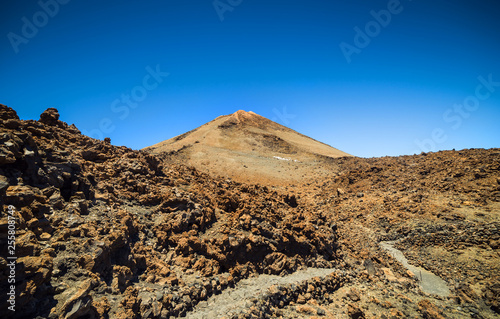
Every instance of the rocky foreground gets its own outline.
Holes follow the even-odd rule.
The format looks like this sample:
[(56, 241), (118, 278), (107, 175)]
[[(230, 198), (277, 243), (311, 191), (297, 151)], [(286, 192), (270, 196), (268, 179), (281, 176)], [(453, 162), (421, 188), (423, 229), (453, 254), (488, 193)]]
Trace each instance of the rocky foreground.
[[(246, 184), (207, 175), (188, 167), (167, 162), (158, 156), (86, 137), (74, 126), (60, 121), (57, 109), (47, 109), (37, 121), (22, 121), (11, 108), (0, 104), (0, 177), (1, 241), (0, 273), (1, 313), (13, 318), (167, 318), (185, 317), (212, 318), (214, 309), (226, 309), (225, 318), (493, 318), (500, 316), (500, 150), (466, 150), (377, 159), (346, 158), (332, 159), (332, 175), (303, 185), (271, 186)], [(423, 267), (446, 281), (450, 291), (449, 297), (423, 292), (418, 275), (409, 271), (378, 243), (398, 239), (397, 246), (414, 265)], [(9, 278), (15, 277), (15, 312), (8, 309)], [(10, 246), (9, 231), (15, 218), (15, 249)], [(9, 257), (18, 257), (12, 274)], [(222, 297), (225, 293), (234, 300), (234, 307)], [(263, 287), (267, 277), (272, 284)]]

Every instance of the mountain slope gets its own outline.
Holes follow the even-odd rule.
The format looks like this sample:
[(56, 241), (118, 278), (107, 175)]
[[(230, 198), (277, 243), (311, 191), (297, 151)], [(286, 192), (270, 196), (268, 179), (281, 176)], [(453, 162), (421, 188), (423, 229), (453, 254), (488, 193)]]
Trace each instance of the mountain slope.
[(326, 174), (320, 164), (328, 162), (328, 159), (349, 156), (351, 155), (308, 137), (259, 115), (252, 112), (247, 112), (240, 110), (232, 114), (219, 117), (191, 131), (143, 149), (154, 154), (162, 154), (172, 160), (185, 162), (203, 171), (247, 181), (275, 182), (280, 181), (295, 181), (303, 179), (310, 174), (311, 169)]
[[(9, 302), (0, 303), (0, 312), (10, 318), (164, 318), (181, 317), (200, 302), (250, 276), (263, 273), (277, 275), (290, 273), (304, 266), (331, 268), (339, 262), (336, 231), (329, 226), (334, 220), (313, 210), (312, 205), (301, 205), (293, 194), (269, 191), (267, 187), (248, 185), (213, 178), (181, 165), (165, 165), (158, 156), (111, 145), (109, 140), (101, 141), (82, 135), (76, 127), (60, 121), (58, 110), (51, 108), (41, 114), (39, 121), (21, 121), (13, 109), (0, 104), (0, 246), (4, 247), (0, 256), (0, 293), (5, 297), (9, 291), (16, 290), (15, 312), (8, 310)], [(312, 232), (309, 219), (320, 220), (321, 233)], [(8, 256), (16, 258), (14, 275), (8, 265)], [(8, 282), (8, 276), (15, 276), (15, 290)]]
[[(15, 293), (15, 313), (7, 309), (11, 303), (0, 303), (0, 312), (9, 318), (213, 318), (215, 313), (223, 313), (228, 318), (310, 318), (314, 315), (323, 318), (386, 318), (389, 311), (394, 318), (498, 318), (500, 308), (500, 149), (447, 151), (410, 156), (371, 158), (344, 157), (321, 162), (338, 165), (338, 172), (316, 180), (284, 187), (249, 184), (211, 177), (192, 168), (166, 162), (163, 157), (112, 145), (109, 139), (101, 141), (82, 135), (76, 127), (62, 122), (56, 109), (49, 109), (41, 114), (40, 120), (21, 121), (14, 110), (0, 103), (0, 247), (4, 247), (0, 257), (0, 294)], [(450, 297), (436, 296), (425, 291), (428, 276), (407, 271), (407, 267), (384, 248), (388, 241), (398, 241), (393, 247), (403, 253), (409, 264), (423, 268), (444, 280), (450, 291)], [(8, 281), (13, 275), (15, 279), (15, 290)], [(12, 273), (12, 256), (17, 259)]]

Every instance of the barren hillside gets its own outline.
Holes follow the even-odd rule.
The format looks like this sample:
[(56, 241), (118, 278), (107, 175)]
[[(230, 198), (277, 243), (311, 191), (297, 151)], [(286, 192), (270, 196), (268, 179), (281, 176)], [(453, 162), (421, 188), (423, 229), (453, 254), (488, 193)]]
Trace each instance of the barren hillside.
[(173, 162), (184, 162), (204, 172), (219, 176), (228, 177), (241, 181), (258, 182), (272, 184), (283, 182), (295, 182), (310, 178), (310, 173), (315, 172), (325, 175), (332, 173), (324, 168), (330, 164), (329, 159), (351, 155), (310, 138), (252, 112), (246, 112), (241, 110), (229, 115), (221, 116), (191, 131), (143, 149), (154, 154), (162, 154), (162, 157)]
[[(500, 149), (476, 149), (368, 159), (352, 157), (326, 146), (251, 113), (238, 112), (230, 116), (220, 117), (197, 130), (154, 147), (158, 155), (117, 146), (84, 136), (75, 126), (62, 122), (56, 109), (47, 109), (38, 120), (21, 121), (13, 109), (0, 104), (0, 221), (2, 254), (0, 260), (1, 313), (7, 318), (396, 318), (499, 318), (500, 311)], [(264, 179), (268, 168), (258, 169), (257, 165), (272, 161), (252, 162), (256, 169), (230, 179), (192, 167), (197, 161), (182, 165), (167, 155), (196, 156), (196, 152), (183, 152), (191, 148), (207, 154), (226, 156), (225, 160), (249, 157), (246, 150), (254, 142), (256, 158), (273, 155), (297, 159), (313, 165), (300, 167), (309, 175), (292, 183), (269, 183), (279, 175)], [(14, 278), (14, 313), (6, 297), (11, 290), (9, 278)], [(15, 247), (8, 231), (15, 226)], [(253, 183), (237, 181), (251, 176)], [(265, 142), (268, 134), (274, 135), (273, 142)], [(231, 134), (240, 142), (231, 145)]]

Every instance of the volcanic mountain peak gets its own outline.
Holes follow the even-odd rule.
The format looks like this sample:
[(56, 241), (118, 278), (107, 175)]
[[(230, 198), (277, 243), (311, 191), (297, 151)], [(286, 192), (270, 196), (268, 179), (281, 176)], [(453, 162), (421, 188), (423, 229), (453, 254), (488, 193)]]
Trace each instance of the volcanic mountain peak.
[(282, 130), (287, 128), (272, 121), (266, 118), (251, 111), (239, 110), (232, 114), (219, 117), (216, 119), (224, 119), (223, 123), (219, 125), (219, 128), (228, 128), (236, 125), (237, 126), (241, 125), (254, 127), (266, 130), (271, 128), (278, 129)]
[(236, 112), (229, 116), (239, 122), (250, 122), (258, 120), (259, 118), (261, 119), (265, 119), (265, 118), (251, 111), (248, 112), (243, 110), (239, 110)]
[[(245, 176), (244, 181), (255, 180), (253, 177), (257, 176), (260, 182), (263, 178), (295, 180), (303, 177), (311, 165), (319, 167), (326, 159), (346, 156), (350, 155), (295, 131), (250, 111), (239, 110), (229, 115), (221, 116), (193, 130), (144, 149), (149, 152), (157, 154), (161, 153), (175, 162), (187, 163), (205, 172), (236, 178)], [(304, 165), (304, 172), (299, 168)], [(288, 163), (294, 163), (293, 168)]]
[(239, 117), (244, 117), (257, 116), (261, 116), (251, 111), (249, 111), (239, 110), (234, 113), (231, 115), (239, 119), (241, 118)]

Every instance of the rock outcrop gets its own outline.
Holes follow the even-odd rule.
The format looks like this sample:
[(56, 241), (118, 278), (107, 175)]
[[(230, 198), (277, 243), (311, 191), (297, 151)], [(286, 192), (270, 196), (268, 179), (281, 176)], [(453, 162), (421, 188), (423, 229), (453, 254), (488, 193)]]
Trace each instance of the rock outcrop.
[[(107, 141), (98, 141), (82, 135), (77, 129), (59, 120), (58, 111), (52, 108), (42, 113), (39, 121), (19, 121), (14, 110), (2, 105), (0, 109), (2, 127), (0, 132), (2, 212), (0, 228), (8, 229), (7, 205), (13, 205), (16, 224), (16, 312), (16, 317), (34, 316), (76, 318), (84, 316), (103, 317), (107, 314), (122, 318), (181, 315), (200, 301), (246, 277), (260, 273), (285, 274), (304, 266), (332, 267), (338, 259), (336, 232), (330, 226), (331, 220), (324, 215), (319, 215), (290, 196), (258, 185), (245, 185), (228, 180), (214, 179), (191, 168), (163, 164), (160, 158), (144, 152), (113, 146)], [(7, 292), (8, 260), (2, 256), (0, 266), (2, 295)], [(2, 247), (6, 247), (7, 236), (1, 238)], [(7, 125), (16, 120), (18, 125)]]
[[(42, 113), (39, 121), (21, 120), (13, 109), (0, 104), (0, 284), (0, 294), (8, 296), (13, 278), (16, 313), (8, 311), (9, 303), (1, 303), (0, 311), (14, 318), (173, 318), (185, 316), (203, 302), (246, 279), (264, 275), (283, 276), (311, 267), (337, 270), (330, 275), (271, 287), (257, 298), (252, 298), (240, 312), (228, 314), (227, 318), (309, 318), (313, 317), (390, 318), (418, 317), (431, 318), (493, 318), (499, 314), (500, 184), (500, 149), (477, 149), (369, 159), (349, 157), (323, 159), (321, 172), (308, 166), (309, 178), (292, 184), (245, 183), (208, 174), (160, 155), (113, 146), (110, 139), (100, 141), (82, 135), (76, 127), (62, 122), (56, 109), (51, 108)], [(411, 263), (433, 272), (447, 283), (452, 294), (448, 297), (430, 295), (420, 291), (418, 274), (412, 273), (378, 245), (380, 241), (399, 240), (397, 246)], [(254, 119), (253, 114), (239, 113), (223, 122), (225, 132)], [(262, 143), (276, 147), (285, 145), (278, 139), (263, 137)]]

